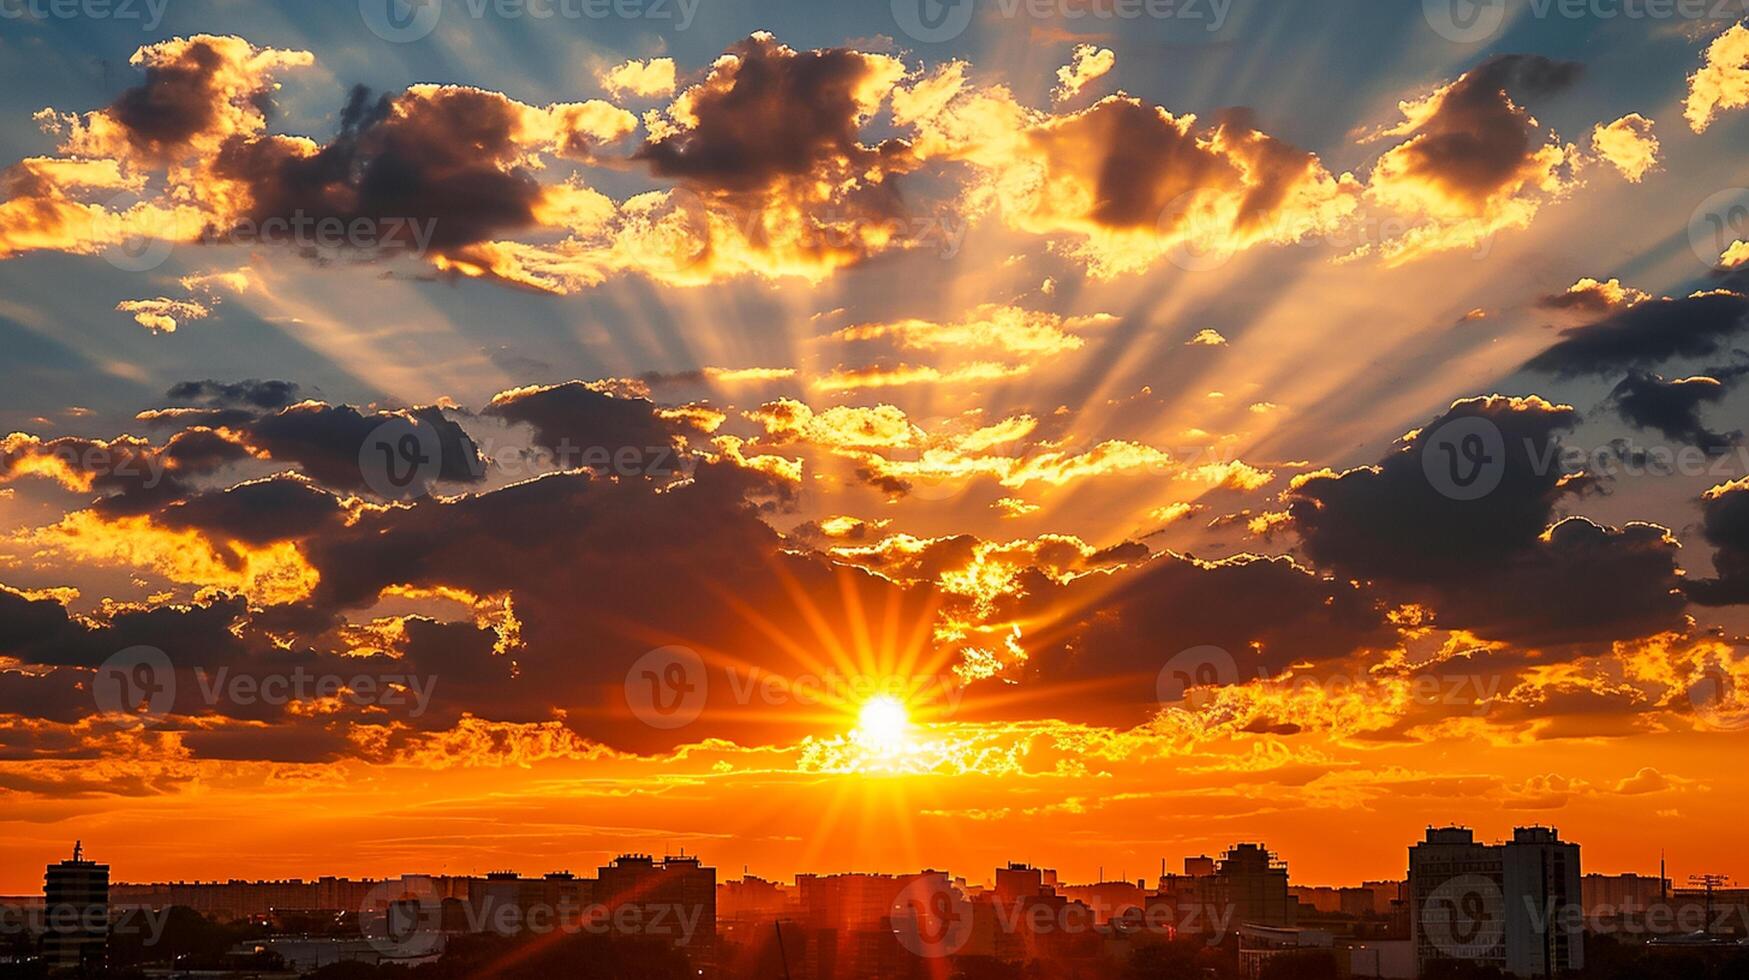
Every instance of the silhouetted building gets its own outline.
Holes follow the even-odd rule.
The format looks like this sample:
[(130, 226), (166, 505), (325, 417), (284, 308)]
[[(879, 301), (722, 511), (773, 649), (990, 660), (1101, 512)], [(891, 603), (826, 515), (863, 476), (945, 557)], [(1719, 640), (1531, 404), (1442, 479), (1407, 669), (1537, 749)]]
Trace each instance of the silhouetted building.
[(1216, 878), (1223, 882), (1226, 900), (1233, 913), (1233, 925), (1292, 927), (1297, 921), (1297, 902), (1289, 895), (1287, 866), (1260, 844), (1238, 844), (1228, 851), (1217, 865)]
[(1251, 980), (1258, 980), (1269, 962), (1275, 958), (1313, 955), (1324, 953), (1333, 955), (1333, 937), (1326, 931), (1251, 925), (1244, 925), (1238, 929), (1238, 952), (1240, 973)]
[(1217, 936), (1246, 924), (1289, 929), (1298, 923), (1298, 902), (1289, 890), (1287, 867), (1260, 844), (1237, 844), (1217, 860), (1206, 857), (1186, 858), (1184, 875), (1162, 874), (1158, 891), (1147, 897), (1147, 921), (1171, 923), (1178, 933)]
[(1410, 848), (1409, 886), (1412, 933), (1419, 965), (1439, 959), (1457, 959), (1497, 968), (1520, 977), (1553, 976), (1583, 967), (1583, 929), (1578, 845), (1561, 841), (1553, 828), (1516, 828), (1512, 841), (1501, 845), (1478, 844), (1468, 828), (1428, 828), (1426, 839)]
[(470, 920), (481, 931), (510, 935), (526, 931), (541, 932), (570, 927), (581, 921), (593, 899), (593, 881), (580, 879), (568, 872), (553, 872), (539, 878), (522, 878), (513, 872), (501, 871), (470, 881), (468, 900), (471, 911)]
[(76, 843), (72, 858), (47, 867), (45, 875), (43, 952), (46, 962), (52, 968), (86, 969), (103, 965), (109, 934), (109, 866), (82, 859), (82, 844)]
[(620, 928), (631, 922), (641, 935), (665, 939), (679, 946), (698, 947), (712, 945), (716, 937), (716, 869), (702, 866), (697, 857), (668, 857), (658, 863), (649, 855), (623, 855), (599, 869), (594, 889), (594, 902), (603, 908), (609, 922)]

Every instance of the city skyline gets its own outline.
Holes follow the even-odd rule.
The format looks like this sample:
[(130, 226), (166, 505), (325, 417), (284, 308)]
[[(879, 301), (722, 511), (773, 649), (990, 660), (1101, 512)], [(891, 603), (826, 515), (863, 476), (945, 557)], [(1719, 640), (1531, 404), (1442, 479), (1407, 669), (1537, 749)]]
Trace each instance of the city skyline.
[[(764, 876), (1047, 865), (1065, 882), (1153, 879), (1162, 863), (1261, 841), (1304, 881), (1333, 887), (1402, 877), (1429, 828), (1465, 825), (1492, 888), (1548, 897), (1571, 883), (1524, 884), (1526, 854), (1564, 873), (1575, 840), (1589, 870), (1749, 877), (1749, 423), (1749, 6), (1738, 0), (338, 0), (0, 0), (0, 895), (32, 895), (76, 840), (121, 882), (551, 872), (633, 853), (691, 855)], [(1490, 962), (1563, 962), (1566, 941), (1490, 950)]]
[[(1290, 865), (1295, 862), (1267, 841), (1242, 841), (1204, 852), (1171, 853), (1159, 857), (1153, 867), (1134, 869), (1117, 865), (1098, 865), (1097, 870), (1118, 872), (1114, 875), (1082, 878), (1064, 874), (1057, 865), (1036, 855), (1019, 854), (992, 866), (987, 878), (962, 873), (951, 864), (926, 864), (908, 868), (840, 867), (785, 870), (778, 872), (746, 866), (738, 870), (751, 878), (782, 883), (806, 875), (903, 875), (933, 870), (947, 872), (974, 884), (991, 885), (998, 869), (1015, 864), (1050, 871), (1066, 886), (1082, 886), (1150, 881), (1183, 868), (1185, 862), (1214, 858), (1232, 846), (1251, 844), (1264, 848)], [(380, 875), (320, 871), (278, 878), (232, 873), (221, 877), (133, 878), (120, 873), (112, 879), (115, 886), (138, 886), (164, 884), (206, 884), (303, 882), (310, 883), (326, 879), (374, 881), (411, 876), (478, 878), (505, 872), (534, 877), (546, 874), (573, 874), (574, 868), (560, 857), (519, 867), (495, 866), (466, 869), (404, 869)], [(658, 860), (702, 858), (685, 852), (629, 847), (571, 861), (584, 867), (624, 857), (649, 856)], [(1688, 887), (1690, 875), (1682, 870), (1659, 867), (1659, 860), (1646, 867), (1612, 868), (1602, 872), (1590, 867), (1587, 872), (1620, 876), (1665, 874), (1674, 887)], [(1303, 875), (1295, 877), (1305, 887), (1353, 887), (1369, 882), (1399, 880), (1408, 867), (1406, 861), (1396, 875), (1358, 873), (1352, 879), (1307, 881)], [(1498, 837), (1478, 836), (1482, 843), (1510, 841), (1513, 832), (1524, 828), (1543, 829), (1541, 824), (1510, 828)], [(0, 897), (22, 897), (41, 889), (27, 886), (15, 893), (0, 889)], [(76, 842), (86, 853), (93, 853), (85, 841)], [(1473, 829), (1463, 824), (1446, 824), (1447, 828)], [(1406, 838), (1403, 847), (1411, 846), (1414, 838)], [(40, 886), (39, 875), (28, 884)], [(1736, 880), (1736, 875), (1724, 874), (1726, 880)]]

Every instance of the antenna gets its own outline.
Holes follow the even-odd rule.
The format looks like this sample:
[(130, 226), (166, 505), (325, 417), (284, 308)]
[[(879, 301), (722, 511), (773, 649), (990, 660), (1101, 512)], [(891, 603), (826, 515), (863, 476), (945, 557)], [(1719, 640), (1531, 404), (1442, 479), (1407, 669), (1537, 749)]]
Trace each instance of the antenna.
[(1705, 890), (1706, 912), (1706, 923), (1704, 931), (1707, 935), (1711, 934), (1714, 921), (1714, 892), (1716, 888), (1729, 885), (1731, 881), (1729, 876), (1715, 873), (1691, 874), (1688, 879), (1691, 884), (1702, 886)]
[(78, 862), (81, 860), (82, 850), (82, 841), (76, 840), (72, 858), (73, 862)]

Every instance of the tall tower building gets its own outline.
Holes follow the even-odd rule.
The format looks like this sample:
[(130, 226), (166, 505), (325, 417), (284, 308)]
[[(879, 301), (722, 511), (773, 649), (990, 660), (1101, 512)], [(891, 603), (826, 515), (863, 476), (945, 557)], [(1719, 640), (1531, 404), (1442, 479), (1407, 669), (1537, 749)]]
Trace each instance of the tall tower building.
[(1578, 844), (1561, 841), (1555, 829), (1536, 827), (1515, 829), (1511, 842), (1493, 845), (1478, 843), (1466, 827), (1429, 828), (1424, 841), (1410, 847), (1408, 888), (1411, 905), (1411, 929), (1417, 961), (1422, 967), (1436, 959), (1462, 960), (1496, 968), (1522, 978), (1553, 977), (1584, 966)]
[(109, 866), (82, 859), (82, 844), (76, 842), (72, 858), (46, 867), (43, 952), (50, 967), (75, 969), (101, 966), (104, 961), (109, 932)]
[(1552, 827), (1515, 828), (1512, 840), (1503, 845), (1503, 883), (1509, 904), (1505, 924), (1507, 971), (1521, 977), (1552, 977), (1583, 968), (1583, 919), (1574, 911), (1582, 908), (1579, 845), (1562, 841)]

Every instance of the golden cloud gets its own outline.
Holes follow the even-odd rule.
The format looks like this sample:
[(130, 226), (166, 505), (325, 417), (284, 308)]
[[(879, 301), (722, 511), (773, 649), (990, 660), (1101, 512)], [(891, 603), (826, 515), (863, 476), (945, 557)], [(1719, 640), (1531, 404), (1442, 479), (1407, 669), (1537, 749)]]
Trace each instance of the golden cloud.
[(1749, 26), (1737, 24), (1712, 40), (1706, 51), (1703, 66), (1689, 77), (1687, 95), (1684, 102), (1684, 117), (1695, 133), (1704, 133), (1721, 111), (1749, 107)]

